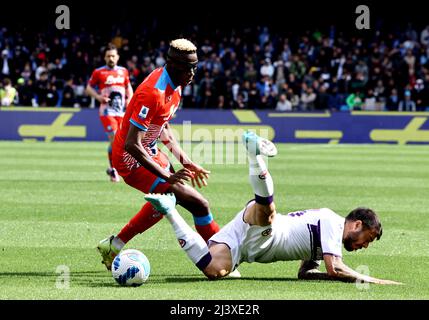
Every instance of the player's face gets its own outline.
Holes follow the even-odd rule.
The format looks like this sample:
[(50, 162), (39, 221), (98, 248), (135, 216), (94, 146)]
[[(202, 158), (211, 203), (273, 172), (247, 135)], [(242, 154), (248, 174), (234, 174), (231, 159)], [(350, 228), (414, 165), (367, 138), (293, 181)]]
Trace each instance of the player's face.
[(105, 61), (107, 65), (111, 68), (113, 68), (117, 65), (119, 58), (119, 56), (117, 50), (107, 50), (105, 54)]
[(358, 227), (354, 230), (349, 231), (349, 232), (346, 236), (343, 242), (344, 246), (344, 248), (348, 251), (353, 251), (368, 247), (371, 242), (376, 238), (376, 234), (375, 230), (368, 229), (362, 228), (361, 224), (360, 227)]
[(178, 85), (183, 87), (191, 83), (194, 77), (197, 70), (198, 59), (196, 53), (192, 53), (179, 57), (173, 61), (171, 61), (172, 65), (176, 72)]

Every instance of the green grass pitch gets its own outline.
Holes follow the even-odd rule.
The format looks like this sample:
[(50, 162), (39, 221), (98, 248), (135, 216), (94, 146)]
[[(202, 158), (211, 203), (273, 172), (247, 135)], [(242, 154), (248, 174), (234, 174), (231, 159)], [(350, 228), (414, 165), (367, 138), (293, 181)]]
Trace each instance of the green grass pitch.
[[(120, 288), (105, 269), (95, 248), (99, 240), (120, 229), (139, 209), (144, 202), (143, 195), (124, 183), (114, 184), (110, 183), (105, 172), (107, 166), (106, 143), (60, 143), (0, 142), (0, 299), (259, 299), (429, 299), (429, 147), (423, 146), (368, 145), (279, 145), (279, 155), (268, 162), (275, 184), (275, 201), (279, 212), (321, 207), (329, 207), (344, 217), (353, 208), (364, 205), (374, 208), (380, 216), (384, 227), (383, 237), (364, 250), (351, 253), (344, 251), (344, 260), (351, 268), (368, 268), (370, 275), (404, 282), (404, 286), (371, 286), (360, 289), (354, 284), (296, 280), (298, 261), (263, 264), (242, 264), (240, 268), (243, 278), (208, 281), (187, 258), (180, 248), (167, 221), (162, 221), (146, 232), (134, 238), (126, 247), (139, 249), (149, 257), (152, 271), (148, 282), (137, 288)], [(205, 164), (206, 168), (212, 171), (208, 186), (201, 191), (209, 199), (213, 213), (220, 225), (227, 223), (252, 196), (245, 164)], [(69, 288), (63, 286), (61, 268), (65, 265), (70, 271)], [(190, 214), (180, 209), (187, 222), (192, 223)]]

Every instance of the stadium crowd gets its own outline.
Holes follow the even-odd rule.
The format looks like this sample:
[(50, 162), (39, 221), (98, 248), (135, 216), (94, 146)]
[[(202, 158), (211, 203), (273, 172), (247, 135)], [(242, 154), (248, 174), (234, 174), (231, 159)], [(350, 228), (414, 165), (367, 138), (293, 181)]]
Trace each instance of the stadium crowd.
[[(183, 90), (183, 108), (242, 109), (274, 109), (282, 111), (333, 110), (373, 110), (426, 111), (429, 105), (429, 26), (417, 31), (411, 24), (399, 31), (382, 31), (377, 28), (360, 36), (344, 34), (332, 26), (326, 31), (315, 30), (298, 33), (273, 31), (263, 26), (236, 29), (225, 32), (214, 30), (211, 34), (199, 33), (197, 26), (193, 26), (192, 31), (186, 36), (199, 47), (199, 67), (193, 84)], [(85, 87), (93, 69), (104, 65), (103, 48), (109, 42), (116, 45), (121, 56), (119, 64), (129, 69), (131, 83), (134, 90), (153, 69), (165, 65), (168, 39), (149, 37), (149, 33), (115, 31), (108, 37), (82, 29), (78, 32), (62, 31), (43, 33), (30, 33), (11, 32), (6, 28), (0, 28), (0, 91), (1, 105), (83, 107), (95, 107), (97, 103), (85, 94)]]

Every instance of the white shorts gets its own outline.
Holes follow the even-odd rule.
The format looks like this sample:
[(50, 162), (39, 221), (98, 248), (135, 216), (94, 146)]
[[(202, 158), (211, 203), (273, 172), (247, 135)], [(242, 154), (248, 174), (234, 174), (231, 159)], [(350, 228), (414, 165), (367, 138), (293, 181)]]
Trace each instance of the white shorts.
[(250, 225), (244, 221), (244, 215), (248, 207), (254, 203), (254, 201), (252, 201), (247, 204), (245, 208), (238, 213), (234, 219), (227, 224), (217, 233), (212, 236), (209, 240), (209, 244), (212, 242), (226, 244), (231, 250), (233, 270), (242, 262), (245, 261), (250, 263), (267, 253), (271, 245), (273, 239), (271, 225), (265, 226)]

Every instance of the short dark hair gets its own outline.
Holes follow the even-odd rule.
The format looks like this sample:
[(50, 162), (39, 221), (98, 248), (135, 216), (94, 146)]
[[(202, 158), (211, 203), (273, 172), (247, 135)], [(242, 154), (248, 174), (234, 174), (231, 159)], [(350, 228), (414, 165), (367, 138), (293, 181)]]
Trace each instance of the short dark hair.
[(112, 43), (108, 43), (104, 49), (104, 53), (105, 55), (107, 51), (115, 50), (118, 51), (118, 48)]
[(381, 223), (378, 217), (374, 211), (372, 209), (364, 207), (358, 207), (349, 213), (345, 219), (347, 220), (345, 221), (355, 221), (359, 220), (362, 221), (363, 227), (367, 229), (371, 229), (376, 231), (377, 232), (376, 239), (378, 240), (381, 238), (382, 234), (382, 228)]

